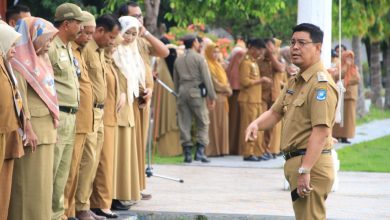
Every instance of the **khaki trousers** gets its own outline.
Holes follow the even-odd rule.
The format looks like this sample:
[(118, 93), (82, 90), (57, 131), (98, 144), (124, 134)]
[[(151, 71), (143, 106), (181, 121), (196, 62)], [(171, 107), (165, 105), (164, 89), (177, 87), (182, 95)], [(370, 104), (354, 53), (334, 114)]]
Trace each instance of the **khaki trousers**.
[(4, 160), (5, 155), (6, 141), (5, 134), (1, 133), (0, 134), (0, 170), (1, 170)]
[(142, 118), (141, 113), (142, 109), (139, 109), (138, 101), (134, 100), (133, 104), (134, 112), (135, 125), (136, 137), (136, 142), (138, 159), (139, 179), (140, 189), (141, 191), (145, 189), (146, 187), (145, 165), (145, 160), (146, 152), (143, 134), (141, 118)]
[(114, 173), (113, 192), (113, 199), (129, 201), (128, 200), (136, 201), (140, 200), (140, 192), (139, 175), (138, 160), (139, 158), (137, 153), (136, 138), (136, 134), (135, 127), (129, 127), (119, 126), (118, 129), (117, 143), (115, 146)]
[(240, 155), (245, 156), (243, 157), (254, 156), (259, 156), (263, 155), (265, 151), (264, 150), (261, 145), (263, 140), (263, 133), (265, 132), (258, 132), (257, 139), (253, 141), (245, 142), (245, 131), (249, 124), (253, 121), (258, 117), (259, 117), (262, 112), (262, 106), (261, 104), (253, 103), (239, 103), (240, 107), (241, 118), (240, 119), (240, 146), (239, 151)]
[(9, 211), (9, 220), (37, 220), (50, 219), (52, 215), (52, 205), (53, 179), (53, 169), (55, 144), (41, 144), (43, 145), (38, 145), (36, 151), (33, 153), (29, 147), (24, 148), (25, 152), (24, 157), (14, 160), (14, 169), (12, 183), (11, 199)]
[(76, 133), (72, 158), (71, 166), (64, 194), (65, 199), (64, 197), (65, 216), (68, 217), (75, 217), (75, 201), (76, 187), (78, 182), (79, 176), (79, 171), (81, 159), (83, 153), (84, 147), (84, 145), (86, 141), (87, 134), (85, 133)]
[(14, 163), (14, 159), (7, 159), (5, 160), (4, 161), (3, 166), (0, 170), (0, 211), (0, 219), (2, 219), (6, 220), (8, 217), (8, 212), (10, 203), (11, 193), (12, 179)]
[(54, 178), (53, 185), (52, 214), (52, 219), (55, 220), (59, 219), (64, 213), (64, 192), (67, 181), (69, 174), (70, 166), (72, 159), (73, 149), (75, 134), (75, 114), (60, 112), (59, 121), (59, 126), (57, 129), (57, 134), (58, 140), (55, 146), (54, 151), (54, 155), (53, 178)]
[(100, 155), (100, 159), (97, 170), (95, 178), (93, 184), (93, 191), (90, 200), (90, 208), (110, 209), (113, 197), (113, 183), (114, 161), (115, 140), (116, 132), (116, 126), (104, 126), (104, 136), (103, 147)]
[(79, 172), (79, 179), (77, 184), (75, 197), (76, 203), (76, 211), (89, 210), (90, 208), (90, 199), (92, 192), (92, 188), (99, 162), (104, 138), (104, 133), (103, 118), (104, 110), (96, 108), (94, 108), (94, 132), (87, 134), (86, 142), (84, 146), (84, 150), (82, 155)]
[[(310, 177), (310, 184), (313, 189), (308, 197), (301, 198), (297, 199), (293, 204), (296, 219), (299, 220), (308, 220), (308, 219), (325, 220), (326, 216), (325, 200), (330, 192), (333, 184), (334, 178), (333, 162), (331, 154), (322, 154), (311, 170)], [(297, 188), (297, 180), (299, 175), (297, 171), (301, 165), (302, 157), (304, 156), (298, 156), (287, 160), (284, 166), (284, 170), (285, 176), (289, 183), (291, 191)]]

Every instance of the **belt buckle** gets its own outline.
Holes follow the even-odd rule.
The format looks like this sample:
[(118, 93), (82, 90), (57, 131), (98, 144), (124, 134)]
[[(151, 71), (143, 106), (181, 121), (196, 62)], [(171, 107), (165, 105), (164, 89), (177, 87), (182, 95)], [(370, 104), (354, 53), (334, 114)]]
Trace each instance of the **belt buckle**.
[(283, 156), (285, 160), (287, 160), (291, 158), (291, 152), (286, 152), (288, 153), (284, 153)]

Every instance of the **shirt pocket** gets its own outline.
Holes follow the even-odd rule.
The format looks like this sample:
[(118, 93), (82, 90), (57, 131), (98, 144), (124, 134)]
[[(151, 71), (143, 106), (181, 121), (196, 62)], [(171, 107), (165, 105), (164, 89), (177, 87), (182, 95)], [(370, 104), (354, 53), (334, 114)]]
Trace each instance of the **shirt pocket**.
[(63, 78), (66, 79), (68, 78), (67, 69), (67, 64), (64, 62), (58, 62), (54, 64), (53, 67), (55, 75), (60, 75), (62, 79)]
[(201, 98), (201, 96), (200, 89), (196, 88), (190, 88), (189, 91), (189, 97), (192, 98)]
[(297, 98), (292, 102), (292, 106), (291, 107), (293, 108), (291, 113), (292, 119), (292, 120), (297, 121), (301, 121), (305, 119), (305, 115), (304, 108), (305, 99), (301, 98)]
[(50, 114), (50, 112), (48, 108), (43, 107), (41, 108), (30, 108), (29, 110), (32, 117), (42, 117), (46, 116)]

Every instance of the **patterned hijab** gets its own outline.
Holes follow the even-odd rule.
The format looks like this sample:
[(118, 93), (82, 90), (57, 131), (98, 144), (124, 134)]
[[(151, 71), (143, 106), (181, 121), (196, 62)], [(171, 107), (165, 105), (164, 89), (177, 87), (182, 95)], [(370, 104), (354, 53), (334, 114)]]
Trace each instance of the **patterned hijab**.
[(52, 114), (54, 119), (59, 119), (59, 113), (57, 96), (54, 84), (54, 80), (53, 69), (46, 53), (43, 57), (36, 54), (43, 49), (46, 43), (52, 39), (58, 31), (51, 23), (41, 18), (33, 17), (26, 17), (18, 21), (15, 29), (23, 36), (16, 46), (16, 54), (11, 63), (14, 69), (20, 73), (48, 107)]

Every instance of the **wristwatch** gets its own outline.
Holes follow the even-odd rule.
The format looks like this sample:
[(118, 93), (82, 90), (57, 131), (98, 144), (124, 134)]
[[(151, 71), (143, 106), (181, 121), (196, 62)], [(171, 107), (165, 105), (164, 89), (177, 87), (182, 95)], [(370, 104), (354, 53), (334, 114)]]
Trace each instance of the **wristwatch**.
[(310, 174), (310, 169), (304, 168), (305, 167), (301, 167), (298, 169), (298, 173), (301, 174)]
[(143, 37), (145, 37), (151, 34), (149, 31), (145, 31), (143, 35)]

